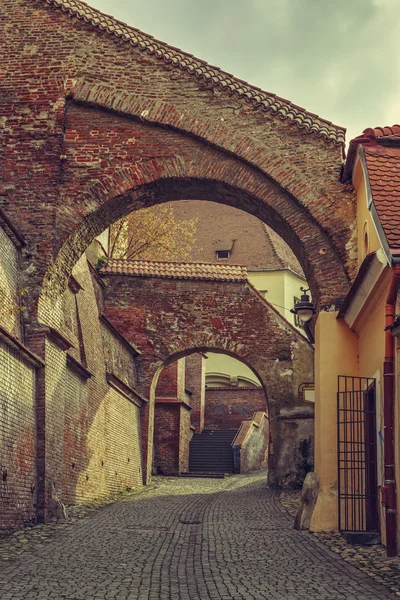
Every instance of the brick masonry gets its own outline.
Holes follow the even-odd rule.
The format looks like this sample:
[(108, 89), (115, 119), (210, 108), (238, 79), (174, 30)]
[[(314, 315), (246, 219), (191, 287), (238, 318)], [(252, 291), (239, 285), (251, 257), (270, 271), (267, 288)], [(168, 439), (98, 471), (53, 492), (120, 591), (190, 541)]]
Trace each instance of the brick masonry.
[[(3, 235), (0, 242), (7, 255), (5, 271), (0, 276), (5, 312), (3, 326), (47, 363), (46, 369), (36, 368), (37, 482), (35, 491), (39, 517), (43, 519), (52, 508), (52, 489), (65, 501), (85, 501), (137, 483), (148, 475), (151, 458), (153, 403), (146, 408), (132, 389), (137, 381), (149, 396), (152, 377), (170, 356), (180, 357), (194, 349), (222, 348), (255, 367), (263, 382), (273, 420), (281, 408), (294, 409), (298, 384), (312, 377), (312, 349), (286, 324), (264, 308), (251, 289), (243, 285), (239, 294), (228, 285), (199, 284), (203, 297), (183, 282), (139, 283), (128, 292), (144, 303), (127, 316), (128, 298), (126, 289), (119, 305), (107, 294), (107, 311), (143, 354), (139, 357), (97, 318), (103, 310), (101, 286), (81, 256), (94, 237), (126, 212), (165, 201), (192, 198), (221, 201), (260, 217), (288, 242), (298, 259), (311, 286), (317, 309), (337, 307), (346, 294), (355, 269), (355, 192), (339, 184), (343, 148), (298, 128), (295, 124), (212, 85), (208, 78), (197, 78), (109, 33), (74, 17), (43, 0), (1, 0), (2, 35), (0, 41), (0, 142), (3, 149), (0, 180), (0, 205), (27, 241), (20, 253), (21, 271), (16, 280), (16, 254)], [(26, 492), (32, 468), (32, 383), (26, 391), (27, 420), (10, 425), (11, 445), (22, 436), (27, 450), (21, 508), (14, 509), (15, 524), (32, 517), (32, 499)], [(270, 428), (273, 447), (272, 472), (284, 471), (293, 454), (290, 440), (305, 437), (304, 427), (282, 427), (289, 445), (282, 465), (280, 419)], [(81, 287), (73, 291), (68, 287), (72, 273)], [(20, 375), (19, 357), (14, 363), (15, 378)], [(6, 397), (17, 400), (5, 381)], [(139, 454), (143, 436), (144, 463)], [(19, 307), (21, 296), (25, 307), (21, 314)], [(32, 371), (29, 366), (27, 380), (32, 382)], [(3, 360), (10, 364), (8, 349)], [(22, 313), (24, 330), (18, 325)]]
[(0, 272), (4, 277), (0, 282), (7, 309), (1, 312), (0, 321), (0, 530), (12, 530), (37, 519), (44, 520), (57, 510), (56, 499), (67, 504), (88, 502), (143, 483), (143, 468), (141, 450), (141, 408), (144, 402), (135, 390), (137, 382), (136, 361), (137, 351), (117, 333), (101, 314), (102, 283), (83, 257), (77, 264), (69, 287), (60, 300), (58, 330), (42, 327), (34, 341), (35, 351), (45, 360), (45, 366), (26, 349), (18, 339), (21, 335), (19, 324), (20, 315), (18, 287), (18, 254), (9, 243), (9, 238), (1, 236)]
[(158, 378), (155, 396), (154, 421), (154, 438), (153, 473), (167, 475), (177, 475), (182, 472), (187, 472), (189, 463), (189, 442), (191, 438), (191, 415), (190, 398), (186, 391), (186, 358), (182, 358), (164, 366)]
[[(194, 198), (213, 200), (217, 198), (260, 217), (285, 238), (295, 252), (311, 285), (315, 302), (323, 308), (338, 305), (346, 292), (355, 267), (354, 244), (354, 193), (338, 183), (342, 160), (342, 147), (301, 129), (289, 121), (216, 87), (207, 78), (199, 79), (167, 62), (147, 53), (118, 37), (74, 17), (43, 0), (2, 0), (1, 16), (5, 23), (0, 50), (2, 57), (0, 79), (2, 98), (0, 113), (2, 140), (7, 149), (1, 183), (1, 205), (26, 237), (27, 247), (24, 253), (23, 287), (30, 290), (26, 303), (29, 310), (29, 325), (34, 326), (43, 279), (46, 295), (54, 302), (66, 286), (74, 265), (94, 236), (127, 211), (171, 199)], [(49, 318), (49, 304), (42, 299), (39, 307), (42, 321)]]
[(238, 429), (243, 421), (252, 418), (254, 413), (259, 411), (263, 412), (267, 411), (267, 404), (264, 390), (261, 388), (237, 388), (207, 388), (205, 402), (205, 429)]
[(68, 321), (69, 325), (59, 329), (73, 346), (66, 348), (58, 341), (46, 339), (46, 400), (46, 438), (45, 461), (47, 489), (46, 496), (51, 499), (53, 485), (60, 500), (66, 503), (86, 502), (142, 483), (142, 473), (140, 419), (140, 409), (143, 403), (134, 391), (136, 384), (136, 352), (120, 339), (100, 316), (101, 308), (95, 299), (100, 295), (94, 289), (100, 285), (84, 257), (78, 263), (74, 271), (74, 278), (78, 285), (75, 302), (71, 302), (71, 296), (68, 291), (63, 298), (64, 323)]
[[(295, 478), (298, 468), (295, 464), (297, 449), (303, 442), (296, 427), (285, 431), (285, 439), (281, 438), (279, 414), (283, 411), (301, 413), (308, 410), (298, 398), (298, 389), (301, 382), (313, 380), (313, 348), (248, 282), (219, 282), (108, 275), (104, 277), (105, 314), (141, 352), (136, 362), (141, 376), (141, 392), (152, 400), (144, 410), (143, 427), (144, 455), (149, 473), (151, 468), (151, 449), (154, 396), (152, 389), (153, 378), (164, 364), (197, 351), (203, 352), (217, 350), (226, 352), (251, 366), (261, 381), (266, 394), (271, 422), (271, 438), (270, 481), (275, 484)], [(285, 460), (281, 460), (280, 449), (282, 444), (292, 449), (285, 453)], [(307, 436), (312, 436), (312, 421), (310, 426)]]
[(197, 353), (186, 356), (186, 368), (185, 377), (186, 387), (191, 393), (190, 403), (192, 408), (191, 413), (191, 424), (197, 433), (200, 433), (204, 427), (205, 392), (206, 359), (204, 354)]
[(1, 259), (0, 278), (0, 305), (1, 325), (16, 337), (22, 339), (20, 300), (22, 293), (20, 286), (20, 279), (19, 254), (18, 249), (1, 226), (0, 220), (0, 255)]

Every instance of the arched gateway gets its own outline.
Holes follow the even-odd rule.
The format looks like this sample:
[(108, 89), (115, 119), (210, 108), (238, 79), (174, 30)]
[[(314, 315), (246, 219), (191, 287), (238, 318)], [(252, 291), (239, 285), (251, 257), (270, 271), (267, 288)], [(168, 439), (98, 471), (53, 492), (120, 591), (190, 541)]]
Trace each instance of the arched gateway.
[[(212, 200), (240, 208), (262, 219), (287, 241), (302, 266), (320, 315), (325, 312), (323, 337), (317, 325), (316, 349), (317, 361), (324, 360), (324, 335), (335, 328), (334, 311), (340, 306), (354, 274), (355, 205), (353, 191), (339, 184), (345, 131), (281, 98), (253, 87), (197, 59), (96, 11), (78, 0), (3, 0), (1, 8), (7, 23), (2, 40), (3, 99), (1, 107), (7, 151), (1, 191), (4, 208), (25, 237), (22, 287), (27, 290), (25, 320), (26, 344), (44, 358), (44, 345), (41, 339), (42, 323), (57, 328), (60, 322), (60, 295), (66, 290), (72, 268), (94, 236), (127, 212), (162, 202), (189, 198)], [(320, 435), (317, 404), (317, 456), (317, 469), (323, 459), (332, 464), (332, 438)], [(331, 405), (335, 390), (328, 381), (319, 381), (317, 372), (317, 397), (321, 407)], [(329, 496), (332, 482), (331, 475), (322, 486)]]
[[(204, 264), (164, 263), (111, 259), (101, 271), (106, 286), (104, 292), (104, 314), (141, 353), (136, 362), (141, 374), (141, 393), (152, 400), (143, 411), (143, 420), (153, 424), (154, 394), (160, 367), (193, 352), (221, 351), (239, 359), (252, 368), (259, 378), (266, 394), (270, 424), (269, 482), (282, 488), (299, 480), (297, 473), (301, 471), (301, 448), (305, 446), (312, 448), (313, 432), (313, 412), (311, 407), (307, 408), (298, 393), (300, 385), (313, 380), (313, 349), (310, 343), (268, 303), (247, 279), (246, 268)], [(144, 459), (150, 472), (152, 452), (152, 427), (143, 427)]]

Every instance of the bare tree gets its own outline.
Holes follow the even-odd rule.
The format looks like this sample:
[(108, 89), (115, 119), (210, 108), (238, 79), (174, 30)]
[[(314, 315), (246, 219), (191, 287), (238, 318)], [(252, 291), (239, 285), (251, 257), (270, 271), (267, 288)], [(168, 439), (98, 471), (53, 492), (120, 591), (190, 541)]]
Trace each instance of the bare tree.
[(197, 217), (183, 221), (176, 220), (170, 203), (136, 211), (121, 219), (110, 227), (110, 245), (109, 256), (115, 258), (123, 258), (129, 260), (154, 260), (189, 261), (195, 238)]

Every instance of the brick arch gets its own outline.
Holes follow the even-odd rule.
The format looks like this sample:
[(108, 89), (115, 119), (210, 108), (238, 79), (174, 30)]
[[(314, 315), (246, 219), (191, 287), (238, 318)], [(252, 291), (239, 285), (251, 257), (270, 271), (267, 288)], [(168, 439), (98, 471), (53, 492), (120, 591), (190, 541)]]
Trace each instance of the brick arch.
[(287, 450), (286, 443), (291, 444), (289, 454), (294, 455), (294, 448), (300, 444), (296, 425), (287, 433), (280, 414), (290, 415), (304, 411), (304, 405), (297, 395), (300, 383), (313, 380), (313, 348), (305, 338), (273, 308), (248, 281), (245, 275), (208, 281), (201, 275), (186, 279), (173, 276), (166, 278), (156, 273), (152, 276), (127, 276), (118, 271), (119, 267), (111, 264), (103, 268), (105, 315), (141, 353), (137, 360), (140, 377), (140, 392), (151, 400), (143, 411), (142, 432), (144, 444), (144, 454), (150, 469), (155, 386), (157, 375), (162, 365), (194, 351), (206, 351), (212, 349), (230, 354), (250, 366), (259, 378), (267, 395), (271, 426), (271, 439), (274, 445), (274, 453), (270, 465), (270, 481), (279, 485), (287, 476), (287, 471), (296, 472), (295, 459), (289, 468), (283, 456)]
[[(111, 87), (99, 81), (87, 80), (84, 76), (74, 80), (68, 91), (69, 96), (76, 102), (108, 110), (131, 117), (154, 126), (169, 128), (202, 141), (225, 153), (236, 157), (268, 177), (305, 207), (319, 225), (327, 232), (331, 243), (342, 262), (347, 273), (353, 275), (355, 270), (354, 259), (349, 252), (349, 246), (353, 237), (354, 211), (353, 195), (345, 199), (343, 187), (339, 182), (339, 170), (336, 179), (336, 200), (340, 199), (340, 203), (333, 202), (327, 190), (330, 173), (326, 173), (326, 179), (322, 181), (316, 177), (312, 182), (300, 164), (292, 160), (290, 143), (285, 153), (275, 148), (273, 144), (265, 144), (252, 135), (242, 133), (243, 129), (226, 125), (223, 118), (216, 119), (211, 122), (203, 117), (201, 113), (194, 114), (178, 108), (173, 104), (165, 100), (151, 98), (120, 88)], [(342, 152), (341, 144), (337, 144), (339, 157)]]
[[(131, 211), (164, 202), (192, 198), (218, 201), (246, 211), (262, 220), (284, 238), (297, 257), (310, 284), (317, 308), (338, 306), (348, 289), (348, 279), (341, 262), (325, 232), (303, 207), (273, 182), (248, 166), (233, 158), (210, 153), (206, 154), (200, 150), (189, 160), (183, 156), (149, 161), (130, 167), (123, 167), (104, 177), (99, 181), (86, 185), (77, 195), (75, 203), (80, 209), (74, 216), (75, 229), (68, 235), (71, 228), (71, 219), (58, 229), (58, 253), (45, 278), (43, 290), (46, 298), (57, 297), (64, 290), (73, 267), (92, 239), (117, 219)], [(82, 219), (82, 206), (87, 207), (86, 214)]]

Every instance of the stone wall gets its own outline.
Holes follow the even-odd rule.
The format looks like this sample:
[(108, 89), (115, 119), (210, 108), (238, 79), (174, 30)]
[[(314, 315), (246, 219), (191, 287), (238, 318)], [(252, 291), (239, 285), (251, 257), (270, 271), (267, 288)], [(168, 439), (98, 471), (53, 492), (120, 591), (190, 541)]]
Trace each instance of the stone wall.
[[(275, 480), (273, 483), (282, 488), (289, 487), (300, 489), (307, 473), (314, 470), (314, 424), (313, 407), (304, 405), (303, 410), (291, 410), (285, 411), (278, 417), (278, 434), (280, 441), (280, 453), (278, 459), (278, 469), (282, 474), (279, 481)], [(290, 464), (294, 465), (294, 469), (287, 468)], [(296, 443), (292, 443), (295, 438)]]
[(262, 413), (258, 413), (251, 425), (249, 433), (245, 443), (242, 446), (240, 450), (240, 473), (249, 473), (249, 472), (267, 468), (268, 464), (269, 442), (269, 421), (268, 416)]
[(265, 394), (263, 388), (207, 388), (205, 402), (205, 429), (238, 429), (243, 421), (252, 418), (253, 414), (258, 411), (267, 412), (267, 404)]

